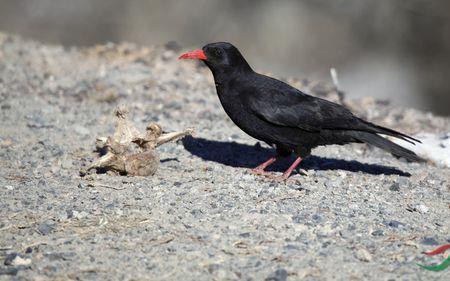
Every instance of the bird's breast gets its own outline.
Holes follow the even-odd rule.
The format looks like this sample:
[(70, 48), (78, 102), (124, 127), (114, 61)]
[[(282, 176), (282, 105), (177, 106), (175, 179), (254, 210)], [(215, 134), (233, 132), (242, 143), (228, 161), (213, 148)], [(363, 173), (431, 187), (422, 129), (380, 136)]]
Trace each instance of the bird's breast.
[(260, 140), (264, 140), (264, 137), (260, 134), (262, 133), (261, 126), (263, 126), (262, 122), (259, 118), (249, 111), (249, 109), (245, 106), (241, 96), (239, 94), (232, 91), (228, 91), (224, 92), (225, 89), (219, 85), (217, 92), (222, 106), (225, 112), (236, 125), (242, 130), (249, 135)]

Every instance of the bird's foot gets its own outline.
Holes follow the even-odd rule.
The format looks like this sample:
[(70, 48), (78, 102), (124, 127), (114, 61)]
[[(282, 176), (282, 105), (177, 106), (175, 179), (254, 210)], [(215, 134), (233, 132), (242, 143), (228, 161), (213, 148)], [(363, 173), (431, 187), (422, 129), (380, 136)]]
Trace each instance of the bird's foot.
[(279, 183), (286, 182), (289, 180), (289, 175), (281, 174), (283, 175), (270, 174), (269, 175), (265, 175), (271, 180)]
[(309, 176), (309, 175), (308, 171), (307, 171), (303, 169), (299, 169), (298, 172), (299, 175), (305, 176)]
[(253, 168), (255, 169), (251, 169), (250, 171), (252, 174), (259, 175), (269, 176), (273, 174), (271, 173), (259, 168)]
[(284, 182), (288, 181), (289, 178), (293, 171), (298, 165), (302, 160), (302, 158), (298, 157), (288, 169), (280, 176), (268, 176), (273, 180), (279, 182)]
[(290, 174), (283, 173), (282, 175), (278, 175), (277, 173), (269, 172), (262, 169), (255, 168), (250, 170), (249, 170), (251, 174), (264, 176), (267, 178), (276, 182), (286, 182), (289, 178)]

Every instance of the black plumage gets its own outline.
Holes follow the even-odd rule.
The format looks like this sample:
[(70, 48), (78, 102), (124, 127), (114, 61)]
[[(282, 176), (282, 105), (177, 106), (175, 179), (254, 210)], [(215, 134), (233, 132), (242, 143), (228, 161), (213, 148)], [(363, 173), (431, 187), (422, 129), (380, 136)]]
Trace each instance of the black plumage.
[[(279, 80), (254, 72), (237, 48), (229, 43), (221, 42), (208, 44), (199, 50), (184, 54), (179, 58), (193, 58), (202, 59), (212, 72), (214, 77), (217, 93), (224, 109), (233, 122), (246, 133), (253, 137), (276, 147), (278, 155), (285, 156), (295, 152), (298, 157), (292, 166), (281, 176), (285, 180), (302, 159), (310, 154), (311, 150), (317, 146), (335, 144), (341, 145), (354, 142), (371, 144), (387, 151), (398, 157), (403, 157), (410, 161), (424, 161), (413, 152), (402, 147), (380, 136), (379, 134), (392, 136), (413, 143), (418, 140), (396, 131), (373, 124), (355, 116), (346, 108), (338, 104), (322, 99), (308, 95), (293, 87)], [(253, 170), (258, 173), (263, 174), (265, 168), (276, 160), (275, 156)]]

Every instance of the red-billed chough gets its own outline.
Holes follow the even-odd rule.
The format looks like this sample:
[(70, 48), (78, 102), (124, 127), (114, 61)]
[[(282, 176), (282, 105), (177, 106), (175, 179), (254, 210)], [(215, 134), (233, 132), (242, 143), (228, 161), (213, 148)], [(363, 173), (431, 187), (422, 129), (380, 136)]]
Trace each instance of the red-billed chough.
[(254, 72), (237, 48), (226, 42), (206, 44), (201, 50), (197, 50), (181, 55), (180, 59), (200, 59), (209, 67), (214, 77), (217, 93), (224, 110), (235, 124), (249, 135), (276, 147), (277, 155), (252, 170), (259, 174), (266, 174), (264, 169), (274, 162), (280, 156), (288, 156), (294, 151), (298, 158), (283, 174), (279, 179), (287, 179), (302, 159), (309, 155), (312, 149), (318, 146), (336, 144), (341, 145), (354, 142), (359, 143), (364, 142), (383, 149), (398, 157), (403, 157), (410, 161), (425, 161), (413, 152), (390, 141), (380, 135), (392, 136), (412, 143), (420, 141), (399, 132), (373, 124), (355, 116), (349, 110), (342, 106), (326, 100), (308, 95), (297, 89), (279, 80)]

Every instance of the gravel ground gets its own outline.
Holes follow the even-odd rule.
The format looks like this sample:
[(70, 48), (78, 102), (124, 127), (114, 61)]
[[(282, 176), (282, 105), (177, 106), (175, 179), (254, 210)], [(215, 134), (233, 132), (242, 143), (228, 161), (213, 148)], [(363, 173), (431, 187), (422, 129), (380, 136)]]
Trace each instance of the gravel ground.
[[(163, 47), (140, 47), (129, 44), (110, 44), (79, 49), (50, 46), (0, 33), (0, 259), (0, 279), (30, 280), (67, 279), (176, 280), (422, 280), (444, 279), (450, 271), (430, 272), (419, 268), (415, 263), (430, 264), (442, 262), (443, 256), (425, 257), (421, 252), (450, 242), (450, 170), (430, 164), (406, 163), (380, 150), (360, 144), (317, 148), (301, 167), (307, 175), (296, 174), (286, 183), (278, 183), (250, 174), (248, 170), (273, 153), (272, 149), (247, 136), (231, 123), (220, 106), (209, 70), (193, 62), (178, 61), (179, 48), (173, 43)], [(154, 177), (129, 177), (94, 173), (81, 178), (79, 170), (95, 160), (95, 137), (110, 135), (114, 130), (113, 110), (121, 103), (129, 106), (131, 119), (142, 129), (150, 122), (157, 122), (168, 132), (195, 126), (195, 136), (157, 148), (161, 159), (160, 169)], [(414, 110), (395, 107), (387, 102), (367, 99), (346, 101), (360, 116), (411, 134), (450, 132), (450, 120)], [(317, 95), (334, 99), (336, 95), (326, 86), (301, 80), (287, 79), (293, 84)], [(275, 172), (280, 172), (290, 164), (285, 161), (271, 168)]]

